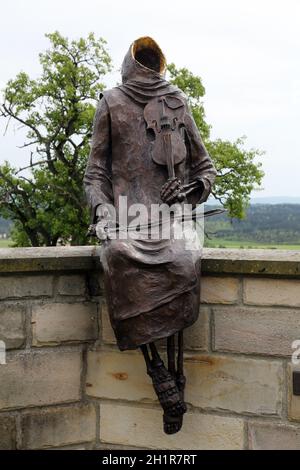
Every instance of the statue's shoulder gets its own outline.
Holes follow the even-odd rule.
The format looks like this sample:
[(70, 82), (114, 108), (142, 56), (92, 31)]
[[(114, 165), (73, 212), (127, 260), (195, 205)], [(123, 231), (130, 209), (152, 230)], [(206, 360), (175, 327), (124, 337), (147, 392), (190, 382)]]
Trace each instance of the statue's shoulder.
[(124, 95), (117, 86), (113, 88), (108, 90), (106, 90), (100, 93), (99, 98), (101, 100), (105, 100), (109, 107), (113, 105), (118, 102), (119, 103), (124, 97)]
[(187, 96), (181, 89), (176, 87), (176, 91), (178, 92), (178, 95), (177, 95), (180, 100), (182, 100), (182, 101), (185, 105), (186, 107), (188, 102), (188, 98)]

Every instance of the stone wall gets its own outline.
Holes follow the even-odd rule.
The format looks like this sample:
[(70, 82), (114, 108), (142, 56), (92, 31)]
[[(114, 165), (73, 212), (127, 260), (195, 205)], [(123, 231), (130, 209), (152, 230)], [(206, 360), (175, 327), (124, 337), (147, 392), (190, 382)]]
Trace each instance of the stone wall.
[[(204, 250), (201, 313), (198, 323), (185, 332), (185, 360), (188, 412), (185, 416), (183, 430), (173, 437), (163, 434), (161, 410), (155, 399), (140, 352), (118, 352), (107, 316), (99, 258), (99, 248), (82, 247), (35, 249), (0, 249), (0, 339), (6, 347), (6, 364), (0, 364), (0, 449), (73, 448), (88, 449), (96, 448), (207, 449), (253, 449), (300, 448), (300, 396), (293, 395), (291, 383), (292, 369), (291, 357), (293, 340), (300, 340), (300, 252), (281, 252), (274, 250)], [(4, 363), (3, 350), (0, 357)]]

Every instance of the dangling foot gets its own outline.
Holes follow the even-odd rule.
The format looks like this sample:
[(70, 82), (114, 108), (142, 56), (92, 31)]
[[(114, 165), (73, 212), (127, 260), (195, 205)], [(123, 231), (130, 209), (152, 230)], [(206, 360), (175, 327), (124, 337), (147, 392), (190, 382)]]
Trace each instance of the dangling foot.
[[(165, 413), (163, 416), (164, 430), (165, 434), (174, 434), (178, 432), (182, 427), (183, 421), (183, 415), (178, 416), (174, 417), (169, 415)], [(179, 392), (180, 399), (184, 404), (184, 392), (186, 380), (184, 376), (182, 375), (177, 375), (175, 383)]]
[(172, 416), (166, 414), (166, 413), (163, 415), (164, 431), (167, 434), (173, 434), (177, 433), (181, 429), (183, 421), (183, 415), (177, 416)]
[(187, 409), (185, 403), (181, 400), (179, 392), (177, 388), (175, 380), (165, 367), (162, 361), (151, 361), (151, 368), (148, 372), (152, 380), (154, 389), (157, 395), (159, 401), (165, 413), (169, 417), (177, 417), (181, 416), (185, 413)]

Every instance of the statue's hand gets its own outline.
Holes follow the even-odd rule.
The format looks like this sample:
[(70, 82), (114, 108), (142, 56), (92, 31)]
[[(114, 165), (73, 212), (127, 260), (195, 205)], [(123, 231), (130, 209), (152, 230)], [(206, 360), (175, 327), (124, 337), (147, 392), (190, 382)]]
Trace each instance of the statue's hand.
[(178, 201), (182, 200), (182, 196), (184, 191), (184, 189), (179, 178), (175, 177), (176, 178), (172, 178), (168, 179), (166, 183), (162, 186), (160, 194), (162, 201), (167, 204), (170, 205)]

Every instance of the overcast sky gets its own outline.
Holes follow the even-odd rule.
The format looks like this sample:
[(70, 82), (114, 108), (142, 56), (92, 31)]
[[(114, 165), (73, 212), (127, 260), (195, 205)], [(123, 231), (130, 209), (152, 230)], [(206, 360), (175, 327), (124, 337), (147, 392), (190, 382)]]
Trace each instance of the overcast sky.
[[(108, 48), (113, 60), (115, 72), (106, 82), (111, 86), (118, 77), (118, 70), (130, 43), (139, 36), (150, 35), (160, 44), (169, 62), (175, 62), (178, 67), (186, 67), (202, 78), (206, 91), (204, 103), (208, 122), (212, 125), (212, 136), (232, 140), (246, 134), (248, 148), (254, 147), (267, 151), (262, 159), (265, 176), (262, 191), (253, 196), (300, 196), (299, 182), (300, 172), (300, 137), (300, 0), (173, 0), (167, 3), (160, 0), (143, 1), (139, 0), (11, 0), (7, 2), (2, 0), (0, 6), (1, 19), (0, 42), (0, 84), (1, 88), (22, 69), (35, 77), (39, 71), (38, 53), (49, 45), (43, 34), (57, 30), (70, 38), (85, 36), (91, 31), (107, 40)], [(3, 137), (4, 126), (0, 121), (0, 162), (7, 159), (15, 164), (27, 163), (27, 152), (16, 147), (24, 142), (22, 134), (12, 129)]]

